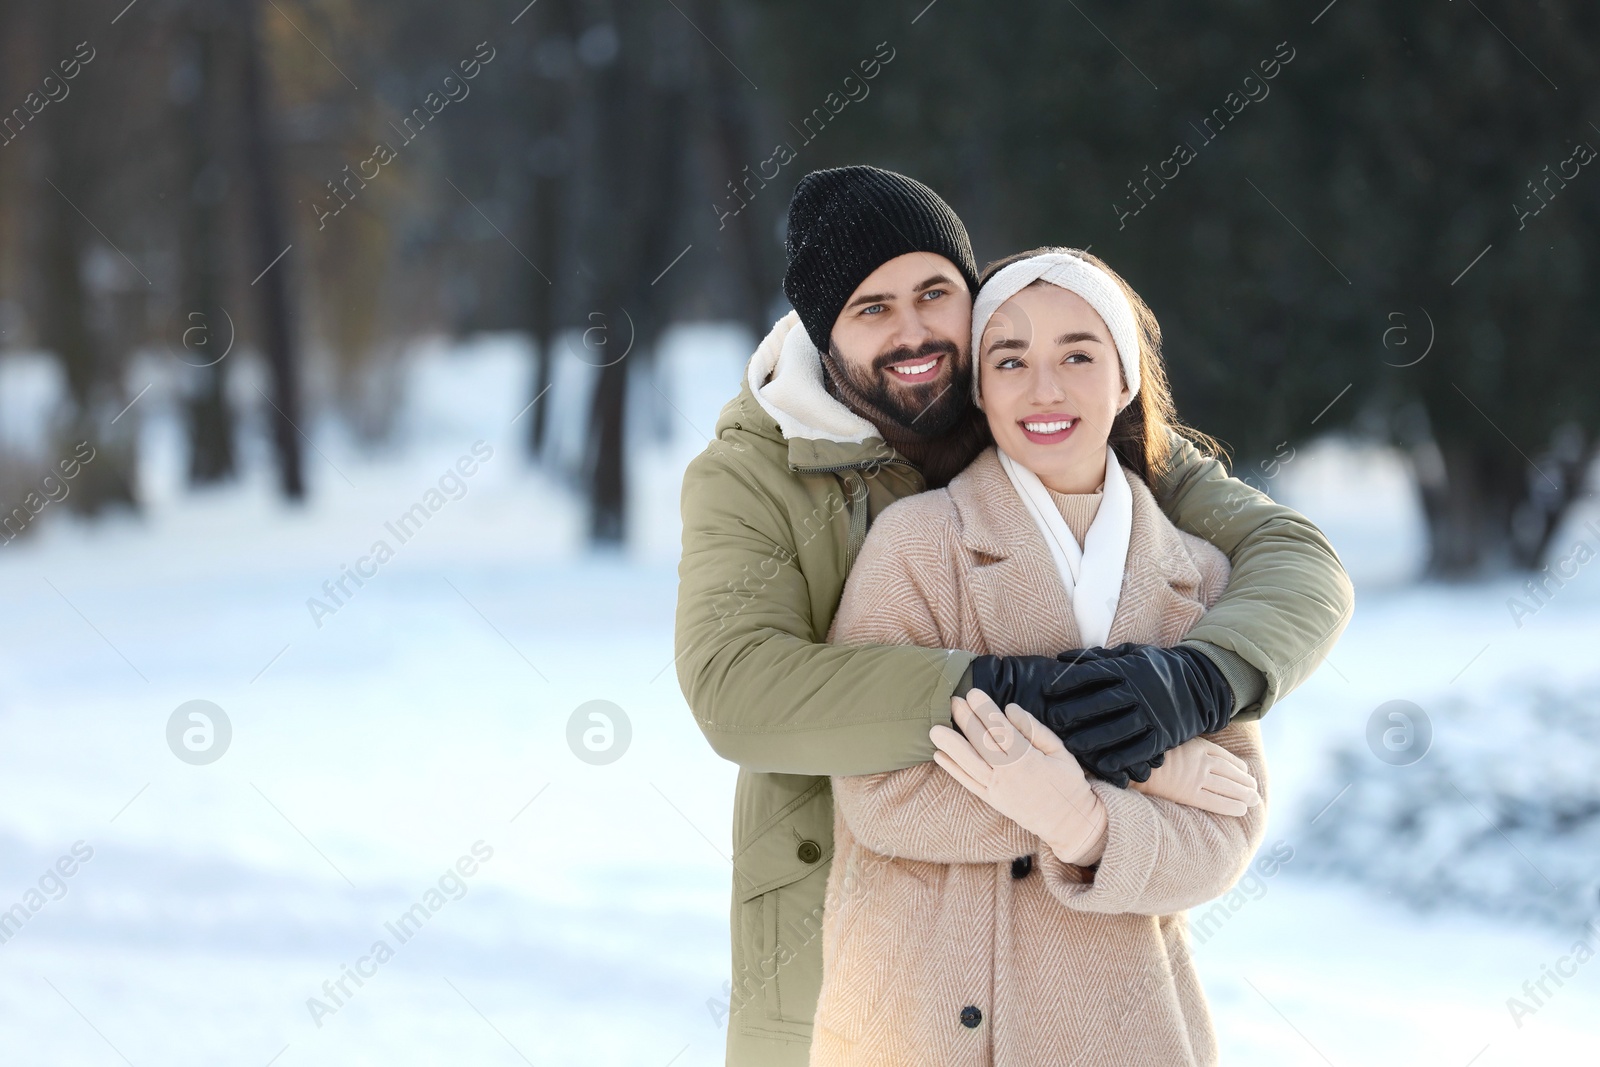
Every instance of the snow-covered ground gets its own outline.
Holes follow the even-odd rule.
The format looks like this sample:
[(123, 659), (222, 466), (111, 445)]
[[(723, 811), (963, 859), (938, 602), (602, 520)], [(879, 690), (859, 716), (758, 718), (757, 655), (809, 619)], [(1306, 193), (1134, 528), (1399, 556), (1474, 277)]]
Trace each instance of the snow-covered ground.
[[(684, 706), (671, 665), (678, 476), (738, 383), (737, 332), (685, 329), (657, 378), (638, 389), (632, 546), (622, 554), (583, 551), (583, 516), (556, 476), (528, 468), (519, 449), (528, 392), (517, 346), (503, 338), (418, 355), (398, 446), (382, 459), (361, 458), (331, 426), (314, 434), (312, 507), (285, 508), (258, 465), (239, 487), (182, 495), (177, 434), (160, 384), (133, 411), (142, 421), (147, 512), (84, 526), (49, 514), (35, 537), (0, 546), (0, 952), (0, 1063), (33, 1065), (170, 1064), (721, 1064), (724, 1032), (713, 1009), (726, 979), (729, 830), (735, 768), (712, 754)], [(1590, 1061), (1600, 1030), (1600, 963), (1570, 962), (1577, 929), (1449, 908), (1427, 911), (1292, 860), (1217, 918), (1195, 949), (1229, 1064), (1433, 1064), (1454, 1067)], [(1359, 613), (1328, 665), (1265, 720), (1275, 809), (1269, 835), (1308, 858), (1319, 827), (1370, 807), (1365, 778), (1342, 794), (1336, 751), (1365, 752), (1368, 717), (1387, 700), (1410, 700), (1438, 722), (1431, 765), (1481, 770), (1483, 746), (1460, 748), (1454, 693), (1490, 694), (1534, 677), (1555, 692), (1595, 693), (1600, 578), (1587, 569), (1518, 629), (1505, 607), (1512, 581), (1446, 589), (1412, 585), (1421, 533), (1398, 468), (1381, 454), (1301, 443), (1271, 487), (1323, 523), (1359, 581)], [(232, 729), (225, 755), (203, 766), (177, 759), (167, 739), (175, 709), (197, 699), (220, 706)], [(620, 759), (594, 764), (574, 737), (574, 712), (591, 700), (615, 704), (631, 734)], [(569, 368), (549, 402), (560, 426), (578, 426), (580, 369)], [(403, 541), (388, 528), (432, 490), (445, 502)], [(322, 589), (358, 563), (370, 576), (333, 599)], [(414, 905), (442, 902), (421, 925), (390, 931)], [(0, 367), (0, 381), (31, 380), (26, 367)], [(1525, 728), (1505, 735), (1526, 749), (1540, 740)], [(1510, 870), (1524, 863), (1508, 839), (1501, 859)], [(382, 539), (393, 555), (359, 564)], [(1508, 997), (1534, 1009), (1513, 1020)]]

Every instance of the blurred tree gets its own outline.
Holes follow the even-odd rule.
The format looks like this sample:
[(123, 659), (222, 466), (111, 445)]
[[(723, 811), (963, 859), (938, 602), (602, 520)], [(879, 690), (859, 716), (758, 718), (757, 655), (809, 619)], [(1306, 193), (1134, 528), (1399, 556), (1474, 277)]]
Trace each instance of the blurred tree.
[(691, 47), (678, 15), (635, 0), (619, 0), (590, 7), (591, 21), (578, 38), (578, 57), (589, 68), (590, 96), (595, 121), (586, 253), (594, 310), (605, 330), (604, 347), (589, 347), (586, 355), (600, 366), (591, 413), (588, 455), (592, 538), (601, 543), (619, 543), (625, 536), (624, 434), (630, 355), (641, 361), (654, 358), (656, 344), (672, 314), (664, 290), (655, 285), (673, 258), (672, 243), (684, 201), (686, 158), (683, 134), (690, 87), (685, 61)]
[(229, 43), (225, 31), (229, 21), (215, 0), (189, 0), (180, 11), (183, 29), (176, 44), (170, 90), (179, 118), (175, 128), (183, 143), (187, 189), (176, 213), (182, 275), (181, 360), (193, 368), (185, 374), (185, 402), (189, 444), (189, 481), (200, 486), (233, 477), (235, 467), (232, 414), (225, 394), (226, 356), (236, 337), (223, 305), (225, 248), (224, 211), (231, 173), (219, 128), (221, 106), (233, 98), (222, 78)]
[[(428, 64), (427, 77), (397, 75), (413, 62), (409, 41), (395, 32), (403, 21), (394, 10), (368, 11), (349, 0), (275, 3), (276, 9), (263, 14), (274, 32), (265, 37), (280, 88), (285, 134), (285, 203), (291, 205), (289, 233), (306, 251), (306, 270), (316, 279), (306, 295), (307, 333), (320, 370), (328, 372), (331, 405), (358, 443), (371, 449), (389, 436), (404, 390), (402, 353), (410, 335), (433, 325), (425, 307), (410, 301), (412, 282), (397, 269), (398, 239), (415, 219), (426, 219), (434, 193), (427, 180), (416, 180), (440, 145), (430, 125), (410, 134), (417, 143), (405, 143), (406, 130), (418, 127), (412, 111), (427, 93), (440, 90), (436, 58)], [(406, 157), (406, 166), (382, 165), (374, 151), (379, 140)], [(402, 88), (390, 99), (384, 88)]]
[(529, 454), (538, 456), (545, 447), (550, 404), (545, 397), (552, 384), (558, 313), (556, 278), (566, 278), (563, 217), (572, 203), (570, 185), (578, 149), (572, 95), (577, 71), (575, 10), (573, 0), (546, 0), (533, 11), (532, 44), (521, 69), (529, 141), (526, 151), (524, 214), (531, 262), (523, 275), (527, 293), (528, 325), (534, 347), (535, 364), (529, 401), (539, 400), (529, 414), (527, 447)]
[[(710, 172), (718, 177), (707, 182), (711, 203), (722, 203), (727, 191), (716, 179), (730, 182), (748, 175), (747, 167), (756, 167), (760, 179), (759, 161), (769, 159), (773, 149), (757, 139), (762, 122), (749, 85), (730, 59), (701, 50), (705, 75), (700, 101), (709, 118), (708, 141)], [(742, 211), (728, 223), (727, 241), (722, 247), (731, 266), (732, 281), (737, 291), (736, 314), (755, 337), (761, 337), (770, 326), (770, 307), (780, 288), (782, 260), (777, 253), (781, 246), (772, 240), (773, 227), (787, 201), (765, 196)], [(707, 35), (735, 49), (742, 36), (736, 32), (727, 0), (700, 0), (692, 6), (695, 24), (705, 26)]]
[[(69, 454), (76, 442), (89, 441), (97, 451), (95, 462), (85, 465), (69, 499), (75, 509), (93, 514), (112, 504), (135, 504), (136, 440), (130, 426), (117, 426), (117, 409), (123, 402), (120, 358), (113, 351), (117, 324), (100, 315), (105, 331), (96, 331), (96, 308), (86, 284), (92, 241), (107, 245), (136, 272), (133, 261), (92, 222), (88, 211), (105, 217), (107, 185), (102, 176), (119, 143), (113, 135), (121, 114), (110, 106), (109, 94), (90, 92), (101, 72), (78, 63), (78, 77), (69, 83), (79, 96), (74, 107), (45, 105), (22, 130), (28, 150), (36, 152), (44, 187), (34, 190), (43, 208), (43, 226), (38, 234), (42, 285), (38, 331), (41, 342), (61, 363), (68, 388), (67, 410), (61, 414), (48, 447), (51, 456)], [(45, 74), (58, 75), (61, 61), (94, 61), (100, 50), (80, 34), (86, 9), (79, 3), (38, 4), (41, 48), (35, 53), (34, 79), (42, 87)]]
[(1385, 328), (1386, 345), (1376, 396), (1385, 403), (1393, 439), (1409, 449), (1431, 530), (1431, 571), (1451, 577), (1498, 565), (1539, 566), (1594, 461), (1600, 421), (1600, 379), (1595, 360), (1600, 309), (1590, 297), (1600, 280), (1600, 175), (1574, 158), (1573, 147), (1586, 143), (1592, 160), (1600, 137), (1589, 116), (1600, 116), (1573, 87), (1587, 76), (1600, 35), (1600, 13), (1593, 5), (1551, 0), (1542, 4), (1494, 10), (1357, 7), (1328, 20), (1326, 42), (1305, 96), (1343, 101), (1330, 124), (1341, 136), (1321, 138), (1312, 172), (1328, 202), (1334, 231), (1346, 234), (1351, 256), (1365, 256), (1376, 304), (1362, 332)]
[(299, 425), (299, 359), (288, 282), (290, 266), (281, 261), (290, 245), (282, 218), (278, 147), (268, 100), (269, 87), (259, 32), (257, 0), (234, 0), (241, 31), (241, 129), (243, 133), (249, 180), (250, 213), (255, 237), (254, 245), (264, 272), (251, 285), (260, 285), (259, 320), (272, 386), (270, 423), (281, 491), (289, 500), (300, 501), (305, 495)]
[[(381, 437), (396, 403), (400, 341), (430, 328), (527, 330), (532, 337), (529, 400), (543, 395), (569, 355), (592, 364), (583, 483), (597, 540), (624, 537), (628, 403), (670, 322), (734, 318), (759, 334), (781, 294), (781, 216), (794, 183), (809, 169), (864, 161), (908, 171), (941, 190), (967, 220), (980, 259), (1047, 242), (1093, 248), (1119, 269), (1158, 312), (1180, 410), (1231, 445), (1252, 481), (1272, 487), (1263, 460), (1337, 429), (1395, 442), (1411, 459), (1439, 576), (1537, 562), (1548, 553), (1597, 453), (1595, 282), (1600, 186), (1574, 148), (1599, 131), (1578, 90), (1600, 34), (1600, 12), (1567, 0), (1514, 9), (1344, 6), (1292, 13), (1251, 0), (1095, 12), (1022, 0), (1003, 13), (969, 0), (901, 7), (763, 0), (548, 0), (513, 11), (479, 0), (443, 7), (426, 0), (280, 0), (270, 9), (271, 47), (249, 31), (259, 0), (171, 0), (133, 8), (106, 39), (106, 92), (86, 79), (9, 144), (0, 178), (40, 207), (36, 234), (0, 205), (7, 264), (38, 248), (34, 330), (61, 361), (78, 411), (123, 405), (123, 355), (150, 335), (148, 305), (189, 311), (221, 305), (227, 277), (251, 279), (292, 242), (295, 249), (249, 288), (277, 409), (268, 415), (285, 492), (301, 493), (298, 335), (329, 359), (336, 406), (362, 439)], [(324, 230), (311, 205), (477, 46), (499, 57)], [(231, 462), (224, 375), (198, 372), (187, 411), (194, 481), (225, 476)], [(39, 1), (13, 6), (4, 55), (43, 64), (85, 19)], [(550, 400), (541, 400), (519, 433), (548, 458)], [(217, 182), (219, 150), (237, 136), (245, 153), (237, 184)], [(297, 319), (289, 282), (302, 263), (312, 280), (309, 321)], [(108, 250), (139, 252), (143, 287), (128, 288)], [(246, 253), (225, 240), (235, 210), (254, 236)], [(231, 25), (205, 23), (206, 3), (222, 4)], [(96, 235), (73, 205), (110, 222)]]
[[(909, 171), (946, 193), (969, 224), (981, 258), (1044, 243), (1090, 247), (1120, 270), (1157, 311), (1180, 410), (1194, 424), (1228, 441), (1258, 485), (1279, 468), (1264, 458), (1333, 429), (1351, 430), (1399, 443), (1412, 458), (1431, 541), (1430, 573), (1449, 577), (1499, 565), (1538, 566), (1593, 461), (1600, 414), (1593, 351), (1600, 309), (1582, 297), (1594, 289), (1600, 181), (1585, 172), (1550, 184), (1563, 200), (1520, 232), (1511, 202), (1539, 206), (1532, 189), (1591, 132), (1583, 95), (1551, 85), (1581, 84), (1600, 38), (1600, 15), (1593, 6), (1558, 0), (1491, 15), (1471, 7), (1337, 6), (1311, 17), (1241, 0), (1198, 8), (1163, 2), (1093, 15), (1037, 1), (1013, 5), (1001, 20), (985, 5), (946, 0), (908, 21), (898, 9), (859, 10), (838, 0), (797, 8), (762, 0), (761, 69), (796, 114), (807, 114), (879, 40), (896, 52), (861, 104), (850, 103), (801, 149), (795, 172), (862, 160)], [(1494, 248), (1458, 282), (1455, 278), (1489, 245)]]

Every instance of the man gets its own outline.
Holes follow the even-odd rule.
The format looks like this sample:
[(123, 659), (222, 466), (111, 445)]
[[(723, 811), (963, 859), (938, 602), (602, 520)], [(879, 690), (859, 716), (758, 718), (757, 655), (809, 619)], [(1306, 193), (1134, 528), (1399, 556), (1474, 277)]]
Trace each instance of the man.
[(1175, 649), (1128, 646), (1044, 657), (979, 657), (957, 650), (825, 644), (846, 578), (872, 518), (897, 499), (948, 483), (988, 442), (969, 393), (971, 304), (979, 283), (968, 236), (952, 210), (921, 182), (872, 167), (847, 167), (804, 176), (789, 207), (785, 293), (797, 311), (779, 321), (751, 359), (742, 391), (721, 413), (715, 438), (687, 470), (682, 491), (683, 545), (675, 636), (679, 677), (687, 701), (716, 753), (739, 764), (733, 831), (732, 978), (726, 1062), (741, 1066), (806, 1064), (822, 968), (820, 933), (832, 843), (833, 806), (828, 776), (885, 772), (932, 760), (931, 726), (951, 723), (951, 696), (976, 685), (1002, 705), (1015, 700), (1051, 727), (1087, 768), (1118, 784), (1145, 779), (1167, 749), (1240, 716), (1256, 718), (1312, 672), (1350, 618), (1352, 588), (1330, 544), (1307, 520), (1233, 478), (1175, 434), (1170, 469), (1150, 488), (1175, 523), (1226, 551), (1234, 567), (1227, 592)]

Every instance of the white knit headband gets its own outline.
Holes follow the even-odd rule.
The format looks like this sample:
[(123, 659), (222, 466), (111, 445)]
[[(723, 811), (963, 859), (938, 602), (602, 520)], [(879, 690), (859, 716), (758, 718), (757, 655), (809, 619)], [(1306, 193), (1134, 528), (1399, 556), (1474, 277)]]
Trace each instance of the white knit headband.
[(1003, 268), (983, 285), (974, 303), (972, 323), (973, 396), (978, 399), (982, 340), (990, 319), (1000, 306), (1034, 282), (1040, 279), (1082, 296), (1100, 316), (1111, 332), (1131, 399), (1140, 388), (1138, 334), (1133, 310), (1122, 287), (1101, 268), (1071, 253), (1043, 253), (1011, 264)]

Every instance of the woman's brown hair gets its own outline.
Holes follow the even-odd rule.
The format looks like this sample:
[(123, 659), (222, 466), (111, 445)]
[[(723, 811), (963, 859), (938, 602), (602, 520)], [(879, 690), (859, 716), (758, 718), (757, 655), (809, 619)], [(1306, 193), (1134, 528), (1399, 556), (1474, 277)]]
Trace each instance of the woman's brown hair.
[[(1226, 459), (1226, 452), (1215, 439), (1182, 423), (1177, 416), (1161, 352), (1162, 332), (1154, 313), (1126, 280), (1099, 257), (1080, 249), (1047, 246), (1011, 255), (987, 264), (980, 278), (980, 288), (999, 270), (1015, 262), (1051, 252), (1074, 255), (1104, 270), (1122, 288), (1134, 313), (1139, 349), (1140, 390), (1114, 420), (1107, 440), (1121, 461), (1153, 488), (1167, 472), (1171, 463), (1169, 429), (1192, 442), (1202, 453)], [(1050, 284), (1042, 280), (1033, 284)]]

